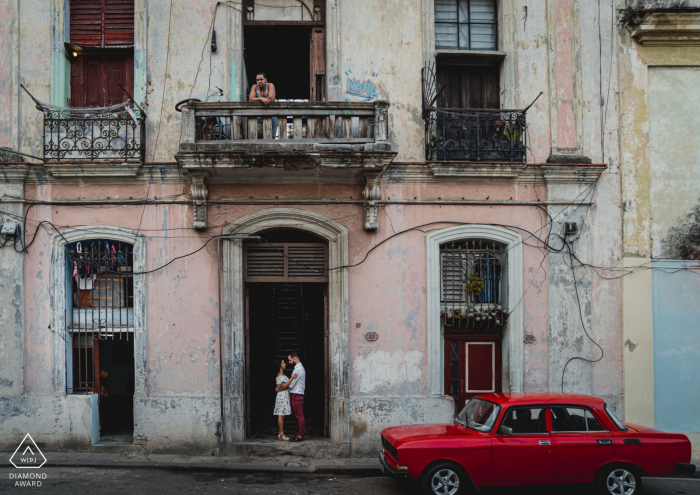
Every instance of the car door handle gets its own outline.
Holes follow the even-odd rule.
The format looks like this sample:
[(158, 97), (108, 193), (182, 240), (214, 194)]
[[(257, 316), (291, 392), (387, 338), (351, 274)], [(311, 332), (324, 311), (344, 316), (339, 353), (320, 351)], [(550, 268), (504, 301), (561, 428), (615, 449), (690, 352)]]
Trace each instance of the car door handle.
[(613, 443), (612, 439), (597, 439), (597, 443), (600, 445), (612, 445)]
[(540, 446), (550, 446), (551, 444), (552, 443), (548, 440), (540, 440), (539, 443)]
[(641, 444), (641, 440), (639, 439), (624, 439), (623, 442), (626, 445), (639, 445)]

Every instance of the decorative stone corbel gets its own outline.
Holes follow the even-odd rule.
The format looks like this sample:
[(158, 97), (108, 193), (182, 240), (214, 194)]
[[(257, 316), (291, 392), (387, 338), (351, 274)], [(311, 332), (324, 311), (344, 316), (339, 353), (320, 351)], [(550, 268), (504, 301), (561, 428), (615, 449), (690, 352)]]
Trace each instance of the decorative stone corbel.
[(207, 220), (206, 201), (208, 194), (208, 190), (205, 183), (207, 172), (195, 171), (197, 172), (189, 171), (189, 174), (192, 180), (192, 183), (190, 191), (193, 201), (193, 228), (197, 230), (207, 230)]
[(377, 202), (380, 198), (381, 192), (379, 184), (379, 178), (383, 170), (379, 169), (377, 170), (365, 170), (363, 173), (366, 183), (362, 193), (365, 201), (364, 208), (365, 215), (364, 224), (364, 229), (370, 231), (376, 230), (378, 227), (378, 217), (377, 219), (378, 209)]

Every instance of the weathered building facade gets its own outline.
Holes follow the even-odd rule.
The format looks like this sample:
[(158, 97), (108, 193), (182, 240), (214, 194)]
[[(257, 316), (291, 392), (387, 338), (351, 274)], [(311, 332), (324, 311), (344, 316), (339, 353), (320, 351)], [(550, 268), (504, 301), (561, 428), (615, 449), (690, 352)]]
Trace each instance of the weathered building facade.
[(691, 438), (696, 456), (700, 439), (700, 420), (696, 412), (700, 395), (696, 378), (700, 369), (700, 320), (696, 302), (700, 289), (695, 270), (698, 265), (698, 167), (700, 160), (694, 141), (700, 122), (698, 117), (700, 78), (700, 1), (630, 1), (621, 17), (620, 42), (621, 167), (624, 214), (624, 339), (625, 403), (626, 416), (631, 421), (665, 430), (683, 432)]
[[(241, 2), (0, 0), (0, 44), (8, 55), (0, 63), (0, 145), (24, 155), (3, 155), (0, 215), (20, 229), (3, 237), (0, 253), (0, 444), (9, 448), (29, 432), (48, 448), (88, 448), (113, 433), (152, 451), (213, 451), (220, 440), (231, 451), (272, 426), (274, 360), (291, 350), (300, 351), (308, 373), (306, 412), (315, 436), (325, 437), (345, 455), (375, 453), (381, 428), (400, 423), (445, 421), (473, 394), (486, 391), (563, 391), (595, 394), (624, 416), (622, 279), (601, 277), (591, 266), (619, 270), (623, 260), (620, 94), (618, 58), (628, 35), (618, 27), (618, 2), (480, 0), (336, 1), (245, 0)], [(267, 106), (246, 100), (258, 72), (265, 71), (280, 100)]]

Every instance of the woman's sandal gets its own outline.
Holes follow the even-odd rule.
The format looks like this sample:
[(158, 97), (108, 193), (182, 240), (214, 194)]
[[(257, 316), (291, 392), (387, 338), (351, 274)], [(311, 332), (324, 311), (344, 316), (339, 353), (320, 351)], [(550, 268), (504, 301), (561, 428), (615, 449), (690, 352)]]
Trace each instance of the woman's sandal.
[(289, 441), (289, 438), (287, 437), (283, 434), (278, 434), (278, 440), (281, 441)]

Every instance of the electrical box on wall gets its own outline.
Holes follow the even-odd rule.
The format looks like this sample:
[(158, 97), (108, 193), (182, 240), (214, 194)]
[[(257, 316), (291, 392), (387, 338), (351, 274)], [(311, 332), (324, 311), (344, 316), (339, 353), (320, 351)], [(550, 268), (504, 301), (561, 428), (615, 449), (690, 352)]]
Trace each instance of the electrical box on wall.
[(0, 232), (3, 235), (15, 236), (18, 232), (18, 224), (15, 222), (5, 222), (2, 224), (2, 228)]

